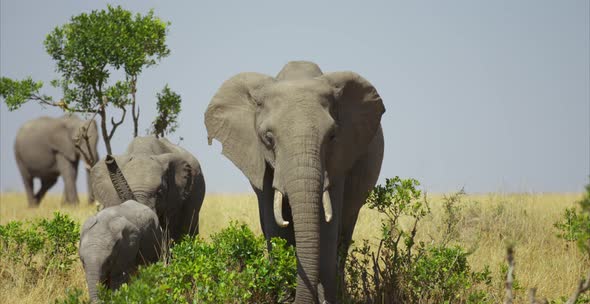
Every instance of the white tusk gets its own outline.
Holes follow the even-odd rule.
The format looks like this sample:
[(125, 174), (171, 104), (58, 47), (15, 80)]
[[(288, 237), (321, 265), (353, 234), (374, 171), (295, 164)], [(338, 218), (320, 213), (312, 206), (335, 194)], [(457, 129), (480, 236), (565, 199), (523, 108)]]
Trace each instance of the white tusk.
[(332, 212), (332, 206), (329, 192), (330, 191), (326, 190), (323, 192), (323, 196), (322, 199), (325, 216), (325, 220), (329, 223), (331, 221), (333, 213)]
[(281, 192), (277, 190), (275, 190), (274, 204), (274, 208), (273, 208), (275, 220), (278, 226), (283, 227), (287, 227), (289, 224), (289, 222), (284, 220), (282, 216), (282, 206), (283, 196)]

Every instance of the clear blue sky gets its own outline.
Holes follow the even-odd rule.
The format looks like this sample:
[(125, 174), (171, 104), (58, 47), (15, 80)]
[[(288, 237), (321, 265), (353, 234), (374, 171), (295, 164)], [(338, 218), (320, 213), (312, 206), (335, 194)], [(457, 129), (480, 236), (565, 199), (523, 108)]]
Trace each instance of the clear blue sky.
[[(514, 191), (552, 192), (557, 191), (582, 191), (590, 176), (590, 2), (586, 0), (570, 1), (466, 1), (355, 1), (347, 5), (339, 1), (206, 1), (126, 1), (123, 8), (142, 13), (154, 7), (156, 15), (172, 23), (168, 39), (171, 55), (140, 76), (138, 97), (141, 108), (140, 130), (145, 131), (155, 114), (155, 94), (167, 83), (184, 98), (179, 130), (172, 138), (173, 143), (183, 136), (182, 146), (194, 153), (202, 164), (209, 192), (248, 192), (251, 188), (242, 173), (220, 153), (220, 143), (208, 146), (203, 114), (210, 99), (224, 80), (239, 72), (254, 71), (275, 75), (288, 60), (314, 60), (325, 71), (353, 70), (374, 83), (388, 110), (382, 120), (385, 135), (386, 151), (380, 180), (397, 175), (418, 178), (431, 193), (453, 191), (463, 187), (469, 192)], [(61, 93), (47, 85), (55, 77), (54, 64), (43, 48), (44, 37), (54, 27), (66, 23), (72, 15), (106, 7), (106, 1), (34, 1), (1, 1), (0, 71), (2, 76), (17, 78), (29, 76), (47, 83), (44, 92), (59, 98)], [(12, 152), (15, 133), (23, 122), (41, 115), (60, 115), (59, 111), (31, 103), (12, 113), (1, 103), (0, 191), (23, 190)], [(114, 137), (114, 153), (122, 153), (131, 137), (132, 127), (129, 119)], [(84, 179), (79, 179), (80, 192), (85, 192)], [(62, 191), (61, 181), (53, 190)], [(104, 144), (99, 142), (104, 157)]]

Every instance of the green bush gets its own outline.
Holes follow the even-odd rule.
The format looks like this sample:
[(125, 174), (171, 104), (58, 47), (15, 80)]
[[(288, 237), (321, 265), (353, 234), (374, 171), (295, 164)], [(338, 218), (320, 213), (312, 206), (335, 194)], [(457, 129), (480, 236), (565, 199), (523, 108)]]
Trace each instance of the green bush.
[[(492, 303), (491, 296), (487, 294), (485, 287), (491, 285), (491, 275), (487, 267), (481, 272), (472, 271), (467, 261), (468, 253), (461, 247), (448, 245), (451, 239), (446, 238), (441, 242), (428, 245), (416, 241), (416, 236), (420, 222), (430, 211), (426, 197), (418, 188), (419, 182), (413, 179), (396, 178), (386, 180), (385, 186), (377, 185), (369, 196), (368, 201), (369, 208), (374, 209), (385, 216), (382, 222), (382, 235), (378, 247), (373, 249), (365, 239), (363, 246), (352, 249), (346, 262), (346, 271), (345, 302), (352, 303)], [(456, 233), (456, 226), (453, 222), (457, 220), (460, 208), (458, 204), (463, 191), (445, 198), (444, 206), (447, 234), (453, 237)], [(401, 220), (409, 220), (411, 224), (409, 230), (403, 227)]]
[(117, 291), (102, 290), (100, 296), (105, 302), (114, 303), (274, 303), (286, 300), (294, 293), (296, 278), (296, 262), (294, 249), (281, 239), (272, 239), (273, 249), (268, 253), (265, 239), (261, 236), (257, 236), (244, 224), (233, 223), (228, 227), (212, 237), (209, 243), (198, 237), (192, 238), (186, 237), (170, 249), (171, 257), (167, 263), (161, 262), (141, 268), (129, 284), (125, 284)]
[(567, 241), (576, 242), (582, 251), (590, 255), (590, 183), (586, 187), (586, 193), (583, 199), (578, 202), (581, 208), (567, 208), (564, 213), (562, 220), (561, 220), (553, 225), (559, 230), (558, 236)]
[(43, 278), (38, 274), (65, 274), (71, 269), (73, 264), (77, 259), (77, 245), (79, 238), (79, 224), (66, 215), (56, 212), (52, 219), (40, 219), (28, 222), (13, 221), (0, 226), (0, 260), (3, 265), (23, 265), (25, 272), (20, 275), (26, 275), (34, 279)]
[[(481, 271), (474, 271), (468, 263), (469, 252), (455, 243), (459, 235), (459, 222), (462, 218), (460, 201), (464, 191), (443, 198), (444, 223), (440, 227), (445, 232), (441, 240), (424, 243), (417, 240), (420, 223), (430, 212), (429, 205), (416, 180), (396, 177), (377, 187), (369, 195), (368, 206), (383, 215), (381, 238), (377, 246), (371, 246), (367, 240), (352, 248), (345, 261), (346, 273), (343, 303), (495, 303), (503, 290), (508, 267), (501, 264), (499, 284), (492, 285), (491, 272), (487, 266)], [(256, 235), (243, 224), (234, 223), (211, 237), (211, 242), (198, 237), (186, 237), (171, 247), (166, 258), (159, 262), (140, 269), (130, 282), (116, 291), (100, 289), (100, 298), (106, 303), (270, 303), (285, 302), (293, 299), (296, 281), (296, 252), (281, 239), (272, 239), (272, 251), (267, 250), (264, 238)], [(46, 269), (66, 270), (71, 267), (78, 237), (78, 226), (66, 217), (57, 213), (51, 221), (42, 220), (32, 223), (12, 222), (0, 227), (0, 259), (21, 263), (36, 270), (38, 260), (52, 261)], [(566, 211), (563, 221), (555, 224), (566, 240), (587, 242), (589, 238), (590, 186), (587, 186), (588, 194), (581, 203), (582, 211)], [(64, 300), (55, 302), (64, 304), (87, 303), (82, 297), (82, 290), (69, 290)], [(523, 294), (525, 289), (514, 277), (513, 290)], [(590, 298), (583, 294), (576, 303), (590, 303)], [(549, 303), (565, 303), (566, 297)]]
[(422, 256), (414, 260), (411, 271), (412, 275), (409, 280), (409, 286), (413, 294), (423, 302), (438, 302), (437, 299), (441, 299), (454, 303), (459, 302), (466, 297), (475, 296), (470, 292), (478, 284), (482, 283), (487, 284), (491, 284), (491, 273), (487, 266), (483, 272), (472, 272), (467, 261), (468, 254), (460, 246), (448, 247), (439, 247), (434, 246), (427, 247), (421, 252)]

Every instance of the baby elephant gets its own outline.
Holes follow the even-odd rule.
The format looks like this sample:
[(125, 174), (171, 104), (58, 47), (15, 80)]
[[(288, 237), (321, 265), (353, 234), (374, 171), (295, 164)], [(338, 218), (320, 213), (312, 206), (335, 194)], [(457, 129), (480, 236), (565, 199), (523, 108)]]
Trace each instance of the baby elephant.
[(156, 214), (148, 207), (136, 201), (128, 200), (122, 204), (106, 208), (86, 220), (81, 231), (79, 253), (86, 275), (90, 298), (94, 302), (98, 300), (97, 289), (97, 284), (101, 283), (107, 287), (114, 290), (127, 281), (129, 277), (136, 269), (138, 265), (151, 263), (158, 260), (161, 247), (162, 231)]

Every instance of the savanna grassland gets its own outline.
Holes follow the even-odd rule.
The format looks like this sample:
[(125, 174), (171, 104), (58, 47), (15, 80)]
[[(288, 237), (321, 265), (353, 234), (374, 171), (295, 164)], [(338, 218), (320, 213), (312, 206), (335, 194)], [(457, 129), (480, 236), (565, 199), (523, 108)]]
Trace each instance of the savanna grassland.
[[(582, 194), (482, 194), (464, 196), (460, 202), (458, 216), (455, 220), (458, 224), (458, 233), (453, 240), (471, 252), (469, 263), (476, 270), (482, 270), (487, 264), (492, 273), (495, 297), (499, 303), (503, 296), (503, 279), (500, 271), (505, 261), (505, 251), (507, 244), (514, 244), (516, 253), (517, 303), (525, 303), (528, 288), (536, 287), (538, 296), (554, 299), (570, 294), (574, 288), (590, 267), (590, 261), (581, 254), (574, 244), (569, 244), (556, 236), (557, 230), (552, 225), (559, 220), (566, 208), (574, 206)], [(19, 268), (9, 264), (0, 264), (0, 298), (2, 303), (47, 303), (63, 296), (67, 288), (79, 288), (86, 291), (82, 265), (76, 260), (73, 268), (67, 275), (42, 277), (34, 287), (19, 278)], [(253, 194), (238, 195), (222, 194), (211, 194), (206, 196), (200, 217), (200, 231), (205, 238), (227, 226), (232, 221), (243, 221), (256, 233), (260, 233), (256, 200)], [(41, 217), (50, 218), (54, 211), (59, 211), (82, 223), (87, 217), (96, 211), (96, 206), (82, 203), (78, 206), (61, 206), (61, 196), (49, 194), (38, 209), (27, 209), (25, 196), (20, 193), (2, 193), (0, 197), (0, 225), (15, 220), (24, 221)], [(446, 222), (443, 218), (442, 195), (428, 195), (432, 213), (422, 221), (418, 230), (418, 238), (425, 242), (440, 241), (444, 236)], [(363, 207), (354, 235), (355, 240), (367, 239), (373, 243), (377, 242), (381, 232), (380, 215), (375, 211)]]

